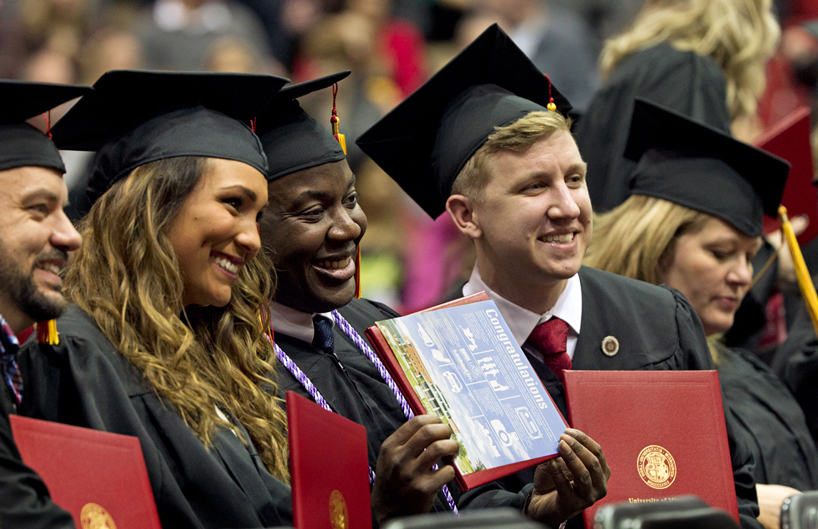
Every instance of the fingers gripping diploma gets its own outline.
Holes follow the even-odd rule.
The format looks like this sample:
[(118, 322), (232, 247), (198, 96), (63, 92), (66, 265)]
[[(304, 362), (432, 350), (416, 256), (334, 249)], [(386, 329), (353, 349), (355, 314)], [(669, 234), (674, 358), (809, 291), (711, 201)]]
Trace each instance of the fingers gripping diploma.
[(454, 478), (455, 473), (452, 465), (440, 465), (436, 471), (431, 468), (443, 457), (457, 455), (459, 448), (458, 442), (450, 438), (452, 433), (450, 427), (442, 422), (439, 417), (431, 415), (423, 415), (415, 417), (404, 424), (383, 442), (377, 462), (375, 483), (371, 494), (372, 506), (379, 524), (393, 517), (429, 512), (441, 487)]
[(611, 472), (601, 448), (594, 440), (579, 430), (569, 429), (561, 435), (558, 447), (559, 457), (540, 464), (535, 471), (534, 488), (530, 502), (525, 512), (533, 519), (550, 525), (556, 526), (590, 506), (607, 494), (607, 483)]

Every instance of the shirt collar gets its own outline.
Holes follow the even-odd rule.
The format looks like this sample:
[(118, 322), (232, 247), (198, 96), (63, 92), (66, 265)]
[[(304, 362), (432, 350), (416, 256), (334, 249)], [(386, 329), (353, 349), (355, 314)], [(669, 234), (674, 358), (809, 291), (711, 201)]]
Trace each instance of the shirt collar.
[[(318, 314), (303, 312), (276, 302), (272, 300), (269, 305), (270, 309), (270, 316), (274, 334), (282, 334), (308, 343), (312, 343), (314, 336), (314, 329), (313, 318)], [(319, 313), (322, 315), (334, 323), (330, 313)]]
[(482, 279), (476, 263), (470, 278), (463, 288), (463, 295), (471, 295), (483, 290), (494, 301), (519, 345), (523, 344), (536, 326), (554, 317), (558, 317), (567, 323), (572, 331), (578, 336), (580, 331), (582, 312), (582, 295), (579, 274), (575, 274), (567, 280), (566, 285), (554, 306), (543, 314), (538, 314), (517, 305), (496, 293), (488, 287)]

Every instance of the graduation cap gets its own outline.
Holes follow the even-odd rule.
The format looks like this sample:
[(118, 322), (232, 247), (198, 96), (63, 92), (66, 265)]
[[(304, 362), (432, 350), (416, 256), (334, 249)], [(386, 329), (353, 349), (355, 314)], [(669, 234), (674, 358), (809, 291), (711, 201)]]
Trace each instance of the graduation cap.
[(661, 198), (714, 216), (725, 221), (752, 238), (761, 235), (763, 214), (776, 216), (790, 167), (785, 160), (737, 140), (714, 128), (692, 120), (680, 114), (637, 97), (635, 104), (625, 156), (637, 162), (631, 181), (631, 193)]
[(79, 101), (53, 128), (54, 142), (62, 149), (97, 151), (92, 167), (87, 192), (92, 203), (117, 181), (126, 177), (136, 167), (153, 161), (180, 156), (196, 156), (220, 158), (243, 162), (266, 174), (267, 162), (260, 142), (248, 124), (288, 80), (271, 76), (225, 73), (185, 73), (119, 70), (105, 73), (94, 85), (95, 92)]
[(33, 117), (42, 114), (63, 103), (92, 91), (91, 87), (5, 80), (0, 80), (0, 98), (4, 103), (0, 111), (0, 170), (6, 170), (24, 166), (34, 166), (52, 168), (62, 173), (66, 171), (57, 148), (47, 135), (24, 121)]
[(298, 171), (345, 159), (346, 155), (338, 139), (320, 123), (309, 115), (300, 107), (297, 98), (331, 86), (350, 75), (350, 70), (313, 80), (288, 86), (282, 89), (258, 116), (256, 132), (261, 141), (269, 163), (268, 180), (274, 180)]
[(436, 217), (443, 212), (455, 178), (465, 164), (497, 128), (508, 125), (534, 111), (546, 111), (549, 106), (565, 115), (572, 109), (568, 102), (498, 25), (494, 24), (422, 86), (366, 132), (358, 138), (357, 144), (431, 216)]

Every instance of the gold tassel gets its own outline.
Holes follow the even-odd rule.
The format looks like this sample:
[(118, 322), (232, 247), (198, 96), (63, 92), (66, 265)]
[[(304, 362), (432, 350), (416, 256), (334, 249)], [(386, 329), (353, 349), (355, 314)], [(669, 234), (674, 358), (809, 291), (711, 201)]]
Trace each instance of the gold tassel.
[(818, 294), (816, 291), (799, 246), (797, 240), (787, 216), (787, 209), (783, 206), (779, 206), (779, 213), (782, 218), (782, 229), (791, 253), (799, 286), (814, 327), (818, 334)]
[(340, 144), (345, 155), (347, 154), (347, 148), (346, 144), (345, 135), (340, 133), (339, 124), (339, 120), (336, 114), (331, 117), (332, 134)]
[(37, 339), (41, 344), (52, 345), (59, 345), (59, 334), (57, 330), (56, 320), (52, 320), (37, 323), (36, 328)]

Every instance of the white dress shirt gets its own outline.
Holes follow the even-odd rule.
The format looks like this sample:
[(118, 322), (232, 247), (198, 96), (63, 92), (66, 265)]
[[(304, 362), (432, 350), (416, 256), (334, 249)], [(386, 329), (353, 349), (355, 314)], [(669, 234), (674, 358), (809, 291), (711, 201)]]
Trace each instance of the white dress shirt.
[[(582, 310), (582, 296), (580, 279), (578, 273), (568, 279), (565, 288), (552, 308), (541, 315), (517, 305), (499, 295), (489, 288), (483, 281), (476, 264), (469, 280), (463, 287), (463, 295), (465, 296), (484, 291), (494, 301), (512, 333), (521, 348), (536, 326), (547, 321), (553, 317), (558, 317), (568, 324), (567, 354), (572, 358), (575, 350), (581, 324)], [(541, 352), (525, 347), (526, 352), (542, 360)]]
[[(282, 334), (308, 343), (312, 343), (314, 336), (314, 329), (313, 318), (316, 314), (303, 312), (273, 301), (269, 303), (271, 321), (273, 328), (274, 334)], [(329, 320), (334, 323), (329, 313), (321, 313)]]

